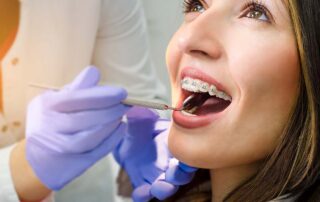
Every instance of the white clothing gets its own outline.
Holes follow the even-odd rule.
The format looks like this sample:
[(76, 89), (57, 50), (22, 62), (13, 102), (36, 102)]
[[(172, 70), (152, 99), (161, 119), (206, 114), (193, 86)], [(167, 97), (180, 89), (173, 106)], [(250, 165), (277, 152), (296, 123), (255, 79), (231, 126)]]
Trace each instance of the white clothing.
[(1, 158), (0, 165), (0, 201), (3, 202), (19, 202), (19, 199), (15, 191), (13, 183), (11, 177), (11, 173), (9, 165), (9, 159), (10, 153), (13, 147), (14, 146), (9, 146), (11, 147), (2, 148), (0, 154), (0, 160)]
[[(149, 56), (146, 23), (143, 17), (144, 13), (138, 0), (20, 0), (20, 22), (16, 40), (2, 62), (4, 109), (5, 117), (8, 123), (15, 126), (14, 131), (11, 135), (18, 139), (24, 136), (26, 105), (34, 97), (44, 90), (32, 87), (28, 84), (37, 84), (50, 87), (61, 87), (69, 82), (86, 66), (92, 64), (96, 66), (101, 70), (103, 83), (121, 86), (127, 89), (130, 96), (150, 100), (168, 103), (168, 96), (164, 87), (158, 79)], [(57, 202), (64, 201), (90, 202), (111, 201), (116, 201), (115, 177), (117, 173), (114, 163), (107, 157), (97, 164), (85, 174), (69, 185), (61, 192), (57, 193), (55, 197)], [(12, 183), (9, 178), (4, 178), (8, 173), (0, 172), (0, 187)], [(10, 152), (0, 151), (2, 167), (1, 165), (0, 170), (5, 168), (9, 162), (2, 160), (7, 158)], [(1, 191), (1, 195), (7, 194)]]

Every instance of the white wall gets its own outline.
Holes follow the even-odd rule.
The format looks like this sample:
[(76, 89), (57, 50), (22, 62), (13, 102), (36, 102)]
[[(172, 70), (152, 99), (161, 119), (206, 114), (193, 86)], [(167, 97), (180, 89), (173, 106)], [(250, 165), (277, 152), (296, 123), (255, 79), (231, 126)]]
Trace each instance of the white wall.
[(170, 87), (165, 60), (165, 56), (166, 48), (172, 36), (177, 29), (180, 25), (182, 21), (182, 6), (183, 0), (141, 0), (145, 10), (150, 37), (151, 54), (161, 80), (163, 80), (168, 90), (168, 93), (170, 93)]

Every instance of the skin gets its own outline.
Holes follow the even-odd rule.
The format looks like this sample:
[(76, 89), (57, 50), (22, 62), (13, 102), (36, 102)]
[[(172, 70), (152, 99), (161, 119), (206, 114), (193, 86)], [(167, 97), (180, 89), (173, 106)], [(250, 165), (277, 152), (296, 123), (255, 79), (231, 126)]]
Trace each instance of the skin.
[[(10, 155), (10, 169), (13, 182), (16, 191), (20, 200), (25, 202), (40, 201), (49, 195), (52, 192), (44, 186), (39, 180), (34, 173), (31, 167), (26, 159), (25, 148), (25, 140), (22, 140), (15, 146)], [(3, 1), (0, 7), (0, 23), (1, 27), (0, 42), (0, 60), (6, 53), (6, 52), (14, 41), (15, 33), (14, 27), (18, 26), (19, 12), (19, 0)], [(0, 111), (3, 111), (1, 102), (0, 104)], [(1, 99), (2, 93), (0, 93), (0, 101)], [(2, 82), (1, 79), (0, 77), (0, 82)]]
[(11, 173), (14, 185), (17, 193), (21, 201), (28, 202), (33, 202), (40, 201), (47, 197), (52, 191), (44, 186), (35, 174), (32, 169), (26, 158), (26, 145), (25, 140), (23, 140), (17, 144), (13, 150), (10, 156), (10, 161)]
[(250, 176), (254, 174), (268, 154), (273, 151), (295, 104), (298, 93), (300, 74), (299, 59), (294, 32), (291, 27), (291, 22), (285, 2), (276, 0), (262, 1), (271, 13), (266, 16), (262, 15), (258, 18), (248, 15), (250, 9), (244, 7), (248, 1), (242, 0), (208, 0), (200, 2), (204, 9), (186, 14), (184, 22), (173, 37), (167, 49), (167, 63), (172, 86), (173, 104), (177, 103), (181, 95), (180, 74), (185, 66), (196, 68), (213, 77), (222, 84), (232, 99), (231, 104), (219, 116), (208, 125), (199, 128), (187, 129), (174, 122), (170, 131), (169, 140), (169, 147), (174, 156), (183, 162), (196, 167), (210, 169), (214, 202), (221, 201), (226, 194)]

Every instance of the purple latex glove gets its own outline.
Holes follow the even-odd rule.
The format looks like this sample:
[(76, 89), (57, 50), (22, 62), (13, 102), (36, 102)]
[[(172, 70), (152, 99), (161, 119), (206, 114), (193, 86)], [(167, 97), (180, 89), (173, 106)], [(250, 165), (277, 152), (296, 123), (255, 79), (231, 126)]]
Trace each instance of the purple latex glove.
[(129, 176), (134, 189), (132, 196), (135, 202), (143, 202), (148, 201), (155, 197), (161, 200), (165, 199), (173, 195), (178, 190), (178, 186), (186, 184), (190, 182), (196, 169), (190, 167), (178, 162), (178, 160), (173, 157), (169, 151), (167, 142), (168, 138), (168, 129), (171, 121), (161, 119), (153, 112), (147, 109), (138, 107), (134, 107), (127, 113), (128, 125), (128, 133), (122, 141), (117, 147), (114, 152), (114, 156), (118, 163), (125, 169)]
[(33, 99), (28, 107), (26, 137), (26, 153), (27, 159), (36, 174), (43, 184), (53, 190), (58, 190), (62, 188), (67, 184), (85, 171), (91, 166), (115, 148), (119, 143), (125, 134), (126, 126), (121, 121), (123, 116), (130, 108), (120, 103), (128, 95), (124, 89), (113, 87), (97, 85), (100, 79), (100, 73), (95, 67), (88, 67), (77, 76), (75, 80), (60, 91), (49, 91)]

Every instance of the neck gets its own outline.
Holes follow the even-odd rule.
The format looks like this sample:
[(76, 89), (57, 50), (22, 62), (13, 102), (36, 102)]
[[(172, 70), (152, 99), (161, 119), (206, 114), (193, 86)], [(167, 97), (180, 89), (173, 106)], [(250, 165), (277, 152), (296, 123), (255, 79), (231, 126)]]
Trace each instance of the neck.
[(212, 201), (213, 202), (222, 202), (225, 197), (233, 190), (242, 183), (250, 177), (254, 175), (257, 171), (259, 164), (257, 163), (258, 164), (253, 164), (234, 167), (229, 168), (215, 169), (210, 170), (211, 182), (212, 196), (213, 194)]

